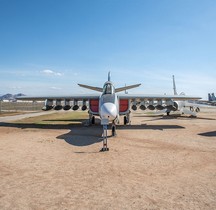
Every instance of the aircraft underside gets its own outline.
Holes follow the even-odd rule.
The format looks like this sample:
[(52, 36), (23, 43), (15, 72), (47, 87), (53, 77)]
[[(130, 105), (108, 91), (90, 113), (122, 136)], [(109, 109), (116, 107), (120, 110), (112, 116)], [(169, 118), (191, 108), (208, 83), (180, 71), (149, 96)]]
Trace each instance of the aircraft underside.
[[(164, 101), (160, 100), (156, 101), (138, 101), (126, 99), (120, 99), (119, 102), (119, 115), (121, 116), (125, 116), (124, 124), (128, 124), (129, 122), (128, 118), (131, 111), (131, 110), (135, 111), (139, 110), (146, 111), (150, 110), (151, 111), (155, 111), (160, 113), (164, 113), (168, 115), (170, 114), (170, 112), (180, 111), (181, 114), (187, 114), (195, 116), (197, 112), (201, 111), (200, 110), (199, 107), (192, 105), (194, 104), (186, 105), (185, 104), (185, 103), (169, 100), (170, 101)], [(57, 110), (62, 110), (62, 109), (66, 111), (70, 110), (74, 110), (75, 111), (80, 110), (84, 111), (89, 110), (89, 115), (94, 116), (99, 116), (99, 99), (92, 99), (84, 101), (73, 101), (67, 100), (63, 101), (59, 100), (51, 100), (49, 99), (45, 101), (45, 105), (42, 109), (42, 110), (47, 111), (52, 109)]]

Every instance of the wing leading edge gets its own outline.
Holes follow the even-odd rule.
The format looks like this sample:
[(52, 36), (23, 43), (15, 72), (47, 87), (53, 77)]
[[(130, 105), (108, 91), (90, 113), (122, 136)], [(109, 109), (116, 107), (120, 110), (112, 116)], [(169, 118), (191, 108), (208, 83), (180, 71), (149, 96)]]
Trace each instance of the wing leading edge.
[(76, 94), (78, 95), (73, 95), (57, 96), (32, 96), (32, 97), (30, 96), (26, 96), (16, 97), (17, 100), (34, 101), (34, 100), (36, 101), (49, 99), (47, 100), (82, 100), (95, 99), (99, 99), (100, 94), (79, 94), (81, 95)]
[(184, 100), (197, 100), (202, 98), (200, 97), (193, 96), (179, 95), (163, 95), (157, 94), (159, 95), (155, 94), (156, 95), (152, 94), (122, 94), (120, 95), (120, 94), (118, 95), (119, 99), (129, 99), (134, 100), (132, 99), (149, 100), (175, 100), (179, 101)]

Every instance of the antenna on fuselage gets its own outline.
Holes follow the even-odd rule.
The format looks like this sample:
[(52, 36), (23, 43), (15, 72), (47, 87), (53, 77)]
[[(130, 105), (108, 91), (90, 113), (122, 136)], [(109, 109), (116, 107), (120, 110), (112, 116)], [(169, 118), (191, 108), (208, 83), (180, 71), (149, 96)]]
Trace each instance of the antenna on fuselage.
[(111, 81), (111, 73), (109, 71), (108, 76), (108, 81)]

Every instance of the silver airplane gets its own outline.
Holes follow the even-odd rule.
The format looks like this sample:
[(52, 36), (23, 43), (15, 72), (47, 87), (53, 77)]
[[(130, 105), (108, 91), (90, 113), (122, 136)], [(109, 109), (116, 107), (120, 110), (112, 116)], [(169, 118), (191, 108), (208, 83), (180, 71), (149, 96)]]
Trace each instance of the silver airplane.
[[(135, 111), (139, 108), (143, 111), (147, 109), (152, 110), (161, 110), (165, 109), (167, 113), (178, 110), (179, 104), (178, 102), (182, 103), (187, 100), (193, 100), (202, 99), (198, 97), (182, 95), (166, 95), (132, 94), (119, 94), (119, 92), (134, 88), (139, 86), (142, 84), (138, 84), (116, 88), (111, 81), (110, 71), (108, 77), (108, 81), (104, 83), (103, 88), (90, 86), (81, 84), (77, 84), (81, 87), (89, 89), (100, 92), (100, 94), (90, 94), (63, 96), (49, 96), (29, 97), (27, 96), (17, 97), (18, 100), (29, 100), (38, 101), (45, 100), (45, 105), (42, 109), (45, 111), (53, 109), (58, 110), (64, 109), (66, 111), (71, 109), (75, 111), (79, 109), (79, 101), (83, 102), (81, 108), (84, 111), (88, 109), (89, 113), (89, 122), (94, 125), (95, 121), (95, 116), (99, 116), (101, 120), (101, 125), (107, 125), (112, 122), (112, 135), (115, 136), (116, 134), (116, 125), (119, 121), (120, 116), (124, 116), (124, 125), (129, 124), (130, 122), (130, 117), (131, 109)], [(108, 149), (103, 147), (103, 151)]]
[[(184, 99), (185, 100), (182, 100), (174, 101), (174, 106), (170, 108), (171, 107), (165, 107), (165, 109), (163, 111), (167, 113), (168, 116), (172, 110), (174, 112), (177, 111), (181, 113), (179, 114), (188, 114), (192, 116), (196, 116), (196, 114), (200, 111), (199, 104), (190, 102), (189, 101)], [(180, 96), (185, 96), (185, 94), (186, 93), (182, 92), (179, 94), (178, 95), (176, 85), (175, 81), (175, 78), (173, 74), (172, 78), (173, 80), (173, 91), (175, 96), (179, 95)]]

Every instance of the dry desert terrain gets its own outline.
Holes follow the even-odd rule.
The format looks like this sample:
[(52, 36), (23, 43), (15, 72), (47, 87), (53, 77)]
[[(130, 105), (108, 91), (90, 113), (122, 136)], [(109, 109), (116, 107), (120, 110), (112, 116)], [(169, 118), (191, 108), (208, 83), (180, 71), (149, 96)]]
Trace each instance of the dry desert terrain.
[[(50, 124), (7, 122), (0, 124), (0, 210), (18, 209), (23, 210), (31, 209), (35, 210), (62, 209), (144, 209), (152, 210), (163, 209), (216, 209), (216, 111), (212, 109), (206, 109), (195, 118), (187, 116), (172, 115), (168, 117), (159, 115), (149, 115), (137, 112), (133, 113), (132, 124), (127, 126), (117, 125), (117, 137), (108, 137), (109, 152), (98, 152), (102, 146), (101, 136), (102, 129), (99, 123), (92, 126), (86, 126), (82, 124), (70, 123), (70, 119), (63, 125), (61, 119)], [(80, 119), (83, 123), (86, 119)]]

